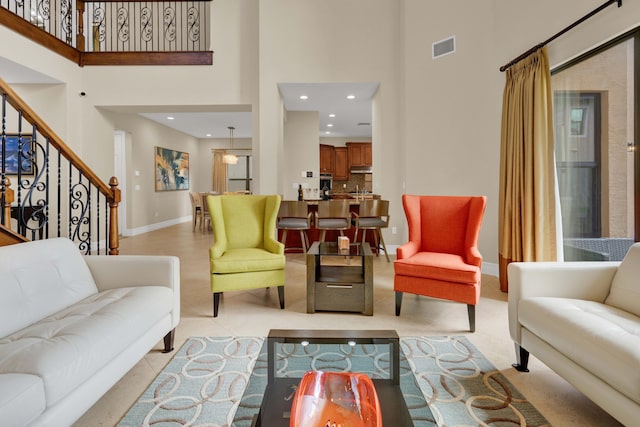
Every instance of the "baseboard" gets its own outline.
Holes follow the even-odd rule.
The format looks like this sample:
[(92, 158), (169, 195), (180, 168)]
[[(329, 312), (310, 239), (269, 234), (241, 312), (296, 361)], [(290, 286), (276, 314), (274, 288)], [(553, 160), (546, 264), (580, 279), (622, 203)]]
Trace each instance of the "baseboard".
[(121, 230), (122, 236), (134, 236), (168, 227), (186, 222), (191, 222), (193, 217), (191, 215), (183, 217), (148, 225), (132, 229)]

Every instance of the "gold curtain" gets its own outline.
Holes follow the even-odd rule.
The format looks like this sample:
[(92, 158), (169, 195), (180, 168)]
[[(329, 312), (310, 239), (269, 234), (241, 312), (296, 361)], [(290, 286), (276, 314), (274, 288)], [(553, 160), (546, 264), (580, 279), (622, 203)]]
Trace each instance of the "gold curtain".
[(223, 158), (226, 153), (226, 150), (213, 150), (214, 154), (213, 156), (212, 175), (212, 190), (219, 194), (224, 194), (227, 190), (227, 165), (224, 163)]
[(550, 75), (546, 48), (544, 47), (507, 70), (503, 100), (500, 163), (499, 204), (499, 270), (501, 291), (508, 292), (507, 266), (510, 262), (523, 261), (553, 261), (557, 260), (555, 175), (552, 103)]

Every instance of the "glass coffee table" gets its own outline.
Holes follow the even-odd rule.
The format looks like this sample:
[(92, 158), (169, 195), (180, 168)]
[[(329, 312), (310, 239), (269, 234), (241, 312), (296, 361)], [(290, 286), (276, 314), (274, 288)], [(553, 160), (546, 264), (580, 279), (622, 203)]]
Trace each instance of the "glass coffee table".
[(312, 370), (365, 373), (372, 379), (381, 405), (383, 426), (403, 427), (408, 426), (431, 427), (436, 425), (423, 394), (401, 348), (397, 332), (390, 330), (347, 331), (343, 330), (271, 330), (256, 361), (251, 375), (232, 422), (233, 427), (270, 427), (289, 426), (291, 406), (296, 389), (305, 372)]

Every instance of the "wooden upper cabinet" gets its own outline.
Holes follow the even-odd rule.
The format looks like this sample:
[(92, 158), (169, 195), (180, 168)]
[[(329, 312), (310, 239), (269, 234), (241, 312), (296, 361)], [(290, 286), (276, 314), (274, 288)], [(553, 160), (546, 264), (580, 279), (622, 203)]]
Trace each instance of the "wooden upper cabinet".
[(348, 142), (347, 144), (349, 163), (349, 167), (354, 166), (372, 166), (372, 147), (371, 143), (354, 143)]
[(334, 146), (330, 145), (320, 144), (320, 173), (328, 173), (335, 174), (335, 151)]
[(372, 144), (370, 143), (365, 143), (363, 147), (363, 160), (365, 165), (368, 166), (372, 166)]
[(335, 169), (333, 178), (336, 180), (349, 180), (349, 173), (348, 150), (346, 147), (335, 147), (334, 151), (335, 157)]

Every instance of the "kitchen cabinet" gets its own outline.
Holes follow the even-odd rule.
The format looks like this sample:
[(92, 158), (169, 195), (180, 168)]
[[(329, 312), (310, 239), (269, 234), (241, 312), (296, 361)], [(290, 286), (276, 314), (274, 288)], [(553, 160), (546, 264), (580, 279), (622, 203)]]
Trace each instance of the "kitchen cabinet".
[(347, 144), (349, 163), (349, 167), (354, 166), (372, 166), (372, 147), (371, 143), (356, 143), (348, 142)]
[(348, 150), (346, 147), (335, 147), (334, 150), (335, 165), (334, 176), (333, 175), (334, 180), (343, 180), (345, 181), (349, 179), (349, 173)]
[(326, 173), (335, 174), (335, 151), (334, 146), (330, 145), (320, 144), (320, 173)]

